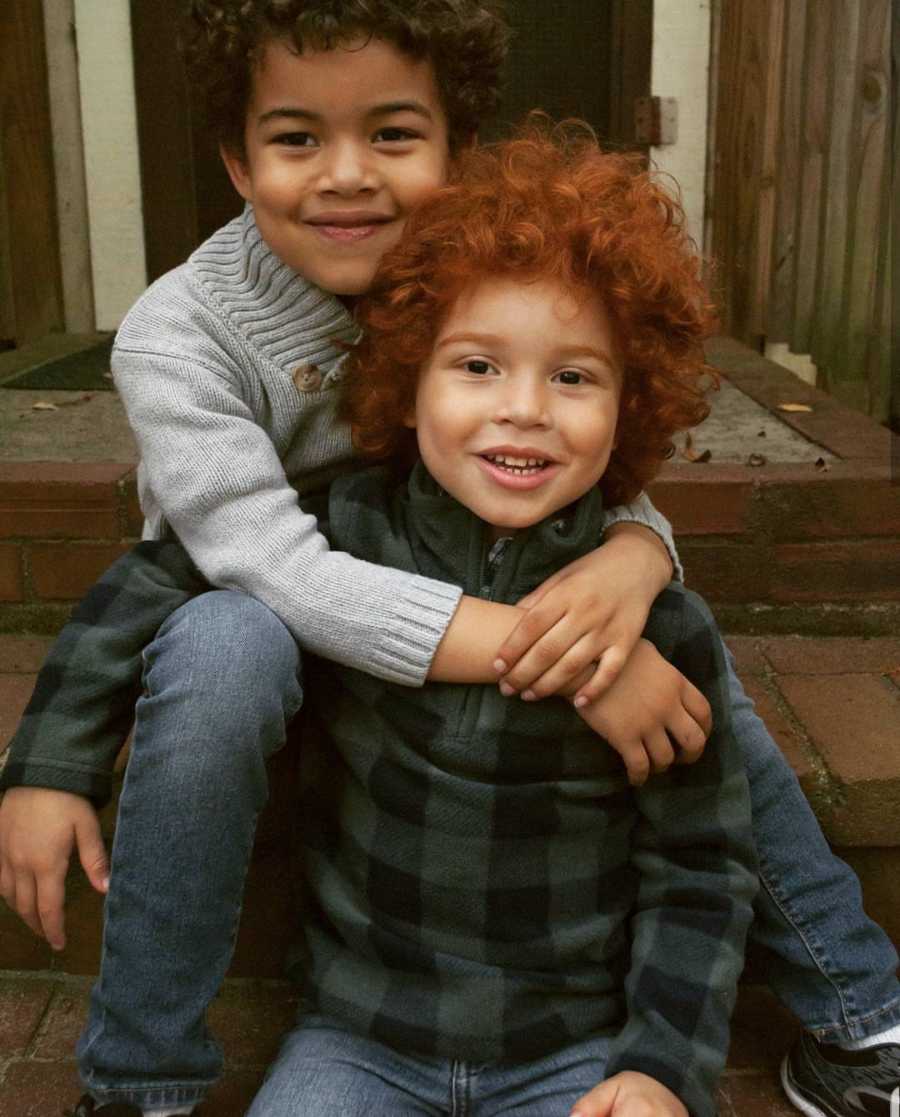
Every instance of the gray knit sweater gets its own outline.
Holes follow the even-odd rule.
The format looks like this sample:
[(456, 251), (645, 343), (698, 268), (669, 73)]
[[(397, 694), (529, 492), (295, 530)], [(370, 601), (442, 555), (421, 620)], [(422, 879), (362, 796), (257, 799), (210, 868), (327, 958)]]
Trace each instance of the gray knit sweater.
[[(337, 388), (342, 372), (342, 342), (353, 340), (357, 331), (349, 312), (337, 298), (308, 283), (271, 252), (258, 231), (251, 208), (214, 234), (183, 264), (154, 283), (132, 309), (119, 330), (113, 354), (113, 372), (140, 449), (139, 487), (147, 539), (162, 539), (171, 528), (212, 585), (245, 591), (270, 606), (307, 650), (394, 682), (420, 685), (460, 598), (459, 586), (375, 565), (329, 549), (313, 517), (302, 510), (303, 499), (355, 466), (348, 428), (336, 420)], [(606, 514), (602, 529), (617, 521), (633, 521), (651, 527), (664, 539), (677, 564), (670, 527), (644, 496)]]

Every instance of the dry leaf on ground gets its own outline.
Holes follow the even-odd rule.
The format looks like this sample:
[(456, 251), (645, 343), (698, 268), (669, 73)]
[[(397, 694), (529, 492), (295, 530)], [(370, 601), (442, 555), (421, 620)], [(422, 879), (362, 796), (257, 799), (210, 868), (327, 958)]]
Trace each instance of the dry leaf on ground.
[(712, 455), (711, 450), (707, 449), (700, 451), (694, 450), (692, 435), (688, 432), (685, 436), (684, 445), (680, 452), (680, 456), (693, 463), (704, 463), (709, 461)]
[(793, 413), (808, 413), (813, 411), (812, 407), (808, 405), (800, 403), (781, 403), (777, 405), (778, 411)]

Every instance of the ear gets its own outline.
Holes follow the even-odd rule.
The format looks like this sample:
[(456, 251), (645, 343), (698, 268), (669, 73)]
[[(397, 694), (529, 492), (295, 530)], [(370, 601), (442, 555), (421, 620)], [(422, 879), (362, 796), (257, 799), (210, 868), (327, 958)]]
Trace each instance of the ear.
[(231, 181), (238, 193), (247, 201), (252, 201), (252, 182), (247, 163), (245, 157), (226, 145), (220, 143), (219, 152)]

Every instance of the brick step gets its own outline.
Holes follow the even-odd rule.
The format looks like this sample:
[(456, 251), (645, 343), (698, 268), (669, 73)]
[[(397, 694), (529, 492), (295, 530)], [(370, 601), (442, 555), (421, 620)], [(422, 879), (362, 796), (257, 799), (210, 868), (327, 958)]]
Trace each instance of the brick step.
[[(86, 1015), (89, 980), (44, 973), (0, 974), (0, 1117), (46, 1117), (72, 1105), (80, 1090), (71, 1053)], [(242, 1117), (276, 1051), (280, 1035), (291, 1025), (296, 1007), (296, 991), (285, 981), (228, 981), (210, 1011), (210, 1023), (222, 1042), (226, 1058), (226, 1075), (208, 1102), (208, 1109), (218, 1117)], [(797, 1117), (781, 1094), (777, 1079), (777, 1066), (791, 1038), (794, 1025), (766, 990), (751, 986), (742, 988), (735, 1018), (729, 1065), (721, 1086), (719, 1111), (732, 1117)]]
[[(674, 524), (690, 584), (710, 601), (728, 630), (892, 633), (900, 628), (900, 488), (892, 483), (891, 459), (899, 460), (896, 437), (868, 417), (848, 409), (737, 342), (719, 338), (710, 347), (710, 360), (727, 376), (728, 398), (713, 403), (711, 419), (694, 434), (696, 445), (716, 444), (714, 456), (705, 464), (692, 464), (680, 457), (668, 462), (649, 492)], [(63, 400), (80, 406), (38, 412), (35, 422), (55, 424), (16, 437), (16, 431), (33, 418), (27, 409), (8, 423), (9, 448), (0, 464), (0, 631), (56, 631), (70, 608), (99, 574), (139, 536), (141, 524), (136, 495), (134, 455), (112, 433), (127, 425), (112, 393), (97, 393), (98, 398)], [(774, 442), (784, 431), (801, 444), (801, 459), (791, 461), (792, 444), (780, 456)], [(97, 407), (97, 432), (93, 442), (83, 433), (88, 409)], [(731, 423), (728, 400), (738, 400), (740, 418)], [(0, 420), (7, 400), (21, 394), (0, 390)], [(762, 456), (747, 449), (767, 451), (769, 460), (753, 465)], [(809, 411), (780, 411), (784, 403)]]
[[(900, 638), (729, 636), (744, 685), (795, 771), (831, 842), (860, 875), (867, 909), (900, 946)], [(287, 833), (294, 803), (297, 749), (289, 746), (272, 760), (271, 800), (261, 815), (232, 976), (278, 978), (296, 919), (292, 898), (283, 882), (296, 878), (287, 853)], [(96, 973), (100, 948), (101, 903), (77, 867), (70, 872), (67, 893), (68, 945), (57, 956), (0, 902), (0, 970), (43, 970), (80, 975)], [(0, 636), (0, 752), (11, 736), (49, 642), (47, 637)], [(107, 844), (111, 843), (115, 814), (114, 802), (103, 811), (102, 822)]]

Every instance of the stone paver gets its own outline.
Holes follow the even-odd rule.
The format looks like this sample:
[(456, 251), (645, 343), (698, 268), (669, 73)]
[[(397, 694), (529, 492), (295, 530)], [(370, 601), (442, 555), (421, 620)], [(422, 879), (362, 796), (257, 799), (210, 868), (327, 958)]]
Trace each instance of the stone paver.
[(48, 983), (5, 977), (0, 973), (0, 1059), (24, 1053), (28, 1047), (51, 999), (52, 990)]

